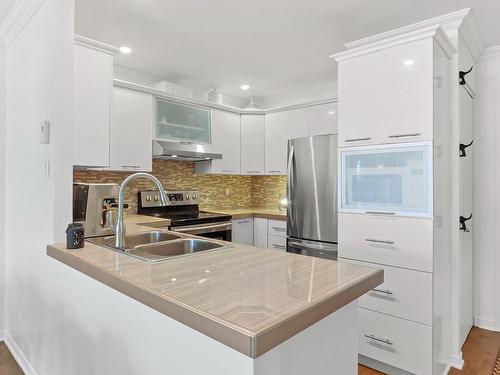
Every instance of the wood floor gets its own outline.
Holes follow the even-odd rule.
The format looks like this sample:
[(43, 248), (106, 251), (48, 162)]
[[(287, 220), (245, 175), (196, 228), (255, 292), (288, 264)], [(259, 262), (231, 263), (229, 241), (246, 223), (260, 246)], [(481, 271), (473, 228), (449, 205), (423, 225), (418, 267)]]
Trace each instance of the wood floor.
[(0, 342), (0, 374), (5, 375), (25, 375), (21, 369), (18, 365), (7, 347), (4, 342)]
[[(498, 353), (500, 349), (500, 332), (494, 332), (481, 329), (474, 327), (471, 331), (462, 349), (464, 361), (464, 368), (461, 370), (452, 369), (448, 375), (491, 375), (492, 370)], [(382, 373), (362, 366), (358, 366), (358, 375), (378, 375)]]
[[(493, 332), (473, 327), (463, 347), (463, 355), (465, 363), (463, 370), (461, 371), (452, 368), (448, 375), (490, 375), (498, 353), (500, 349), (500, 332)], [(4, 342), (0, 342), (0, 374), (5, 375), (24, 375), (21, 369), (12, 356)], [(358, 366), (358, 375), (380, 375), (381, 373), (363, 366)]]

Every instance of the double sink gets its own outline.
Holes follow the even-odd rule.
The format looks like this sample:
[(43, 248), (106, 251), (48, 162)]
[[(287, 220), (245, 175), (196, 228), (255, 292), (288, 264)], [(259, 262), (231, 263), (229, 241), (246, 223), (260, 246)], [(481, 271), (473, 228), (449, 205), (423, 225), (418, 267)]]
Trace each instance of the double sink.
[(121, 248), (115, 248), (115, 236), (111, 236), (88, 239), (88, 241), (94, 244), (115, 250), (142, 260), (150, 262), (159, 262), (173, 257), (226, 247), (226, 245), (216, 241), (194, 237), (188, 237), (173, 233), (154, 230), (155, 231), (142, 232), (126, 235), (124, 239), (124, 246)]

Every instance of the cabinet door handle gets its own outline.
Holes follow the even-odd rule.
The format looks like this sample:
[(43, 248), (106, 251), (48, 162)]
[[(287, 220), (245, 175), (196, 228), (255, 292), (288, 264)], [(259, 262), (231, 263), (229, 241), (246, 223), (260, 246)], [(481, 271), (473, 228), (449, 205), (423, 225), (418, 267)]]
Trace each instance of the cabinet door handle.
[(371, 137), (365, 137), (363, 138), (358, 138), (346, 139), (345, 142), (355, 142), (364, 141), (368, 141), (372, 139)]
[(262, 173), (262, 171), (258, 170), (247, 170), (244, 172), (249, 173)]
[(250, 220), (245, 220), (243, 221), (239, 221), (236, 223), (240, 224), (249, 223), (252, 221)]
[(272, 247), (275, 248), (283, 250), (286, 250), (286, 246), (282, 245), (272, 244)]
[(233, 173), (236, 171), (233, 169), (222, 169), (222, 172)]
[(372, 340), (383, 343), (389, 345), (393, 346), (394, 344), (392, 340), (380, 338), (372, 334), (365, 334), (364, 337), (365, 337)]
[(389, 290), (378, 289), (374, 288), (376, 289), (372, 289), (372, 292), (383, 293), (383, 294), (392, 295), (394, 294), (393, 291)]
[(375, 211), (367, 211), (364, 213), (368, 214), (379, 215), (386, 215), (390, 216), (395, 215), (395, 212), (391, 212)]
[(282, 171), (280, 170), (268, 170), (268, 173), (279, 173)]
[(141, 167), (142, 166), (134, 165), (122, 165), (122, 168), (131, 169), (140, 169)]
[(274, 230), (283, 232), (286, 231), (286, 228), (284, 228), (272, 226), (272, 230), (273, 228)]
[(422, 134), (420, 133), (409, 133), (407, 134), (401, 134), (389, 135), (388, 138), (396, 138), (413, 137), (419, 136)]
[(394, 241), (390, 240), (382, 240), (366, 238), (365, 241), (375, 243), (388, 244), (393, 245), (394, 243)]

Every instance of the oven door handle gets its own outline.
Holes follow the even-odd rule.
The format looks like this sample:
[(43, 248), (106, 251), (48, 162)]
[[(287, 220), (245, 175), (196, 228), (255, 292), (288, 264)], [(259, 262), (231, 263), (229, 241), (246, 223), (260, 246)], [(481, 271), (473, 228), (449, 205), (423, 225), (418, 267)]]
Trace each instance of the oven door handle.
[(171, 227), (172, 231), (182, 233), (199, 234), (206, 233), (210, 233), (218, 231), (224, 231), (231, 230), (232, 226), (231, 222), (226, 223), (214, 224), (207, 225), (205, 224), (180, 227)]

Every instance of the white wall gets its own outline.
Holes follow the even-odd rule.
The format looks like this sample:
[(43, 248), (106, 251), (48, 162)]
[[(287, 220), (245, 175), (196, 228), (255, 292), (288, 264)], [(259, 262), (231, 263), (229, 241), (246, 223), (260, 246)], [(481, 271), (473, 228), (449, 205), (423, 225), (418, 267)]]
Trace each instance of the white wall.
[(474, 236), (475, 268), (475, 324), (488, 329), (500, 330), (500, 46), (485, 51), (477, 67), (477, 86), (478, 96), (474, 101), (474, 218), (475, 232)]
[(5, 296), (4, 298), (5, 282), (5, 160), (6, 152), (5, 154), (6, 106), (6, 51), (4, 47), (0, 45), (0, 340), (3, 338), (4, 324)]

